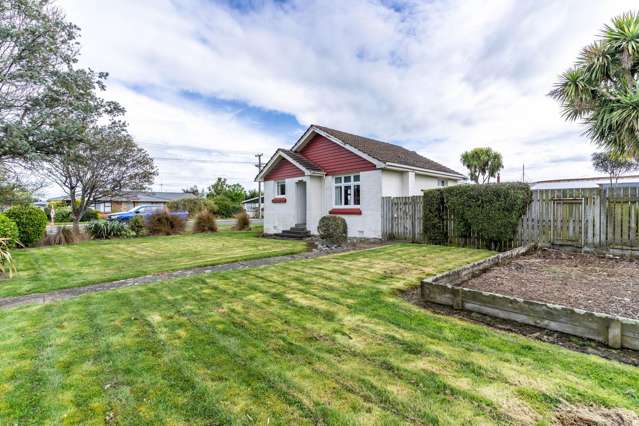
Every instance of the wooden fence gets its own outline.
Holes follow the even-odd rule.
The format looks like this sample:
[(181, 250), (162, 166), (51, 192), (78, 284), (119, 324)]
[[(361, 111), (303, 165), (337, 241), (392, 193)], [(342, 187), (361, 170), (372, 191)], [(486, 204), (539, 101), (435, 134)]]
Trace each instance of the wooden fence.
[[(616, 251), (622, 252), (635, 251), (639, 254), (639, 185), (580, 189), (542, 190), (533, 190), (533, 199), (521, 221), (516, 237), (510, 245), (505, 247), (536, 243), (550, 245), (567, 245), (586, 249)], [(423, 196), (412, 197), (384, 197), (382, 203), (382, 233), (384, 238), (422, 242), (423, 238)], [(448, 222), (449, 243), (457, 245), (480, 246), (482, 242), (477, 238), (461, 238), (456, 235), (452, 218)]]
[(389, 240), (403, 240), (415, 242), (423, 242), (424, 238), (423, 231), (423, 196), (409, 196), (405, 197), (382, 197), (382, 238)]

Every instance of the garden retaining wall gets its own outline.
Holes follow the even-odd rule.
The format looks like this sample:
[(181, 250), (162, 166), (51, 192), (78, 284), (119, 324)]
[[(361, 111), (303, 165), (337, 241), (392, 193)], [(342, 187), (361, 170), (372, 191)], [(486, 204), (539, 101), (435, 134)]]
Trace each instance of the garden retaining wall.
[(614, 348), (622, 347), (639, 350), (639, 321), (557, 305), (534, 301), (462, 287), (459, 284), (502, 262), (525, 253), (534, 248), (534, 246), (525, 246), (502, 253), (461, 268), (423, 280), (421, 284), (421, 296), (423, 300), (483, 314), (561, 332), (602, 342)]

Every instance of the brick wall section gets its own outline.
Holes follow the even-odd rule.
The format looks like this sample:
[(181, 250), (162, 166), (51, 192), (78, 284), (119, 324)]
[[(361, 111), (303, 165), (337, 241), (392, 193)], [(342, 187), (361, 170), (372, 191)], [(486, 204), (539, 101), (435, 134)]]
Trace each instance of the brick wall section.
[(310, 142), (309, 141), (299, 153), (304, 156), (323, 169), (327, 175), (335, 175), (353, 172), (371, 171), (376, 169), (374, 164), (335, 143), (320, 135), (316, 135)]
[(295, 177), (304, 176), (304, 172), (298, 168), (289, 161), (283, 158), (281, 158), (275, 167), (265, 176), (264, 180), (280, 180)]

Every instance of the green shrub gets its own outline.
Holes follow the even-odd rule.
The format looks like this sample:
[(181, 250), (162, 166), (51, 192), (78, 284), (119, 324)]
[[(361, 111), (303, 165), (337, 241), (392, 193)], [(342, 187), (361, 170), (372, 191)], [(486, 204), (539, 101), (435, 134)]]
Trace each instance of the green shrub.
[(212, 198), (212, 200), (217, 208), (216, 212), (218, 216), (225, 218), (231, 218), (235, 215), (242, 211), (242, 207), (241, 203), (233, 200), (224, 195), (220, 195)]
[(347, 241), (347, 225), (345, 219), (339, 216), (328, 215), (321, 218), (318, 225), (318, 231), (320, 238), (330, 243), (340, 245)]
[(0, 238), (5, 240), (5, 245), (9, 248), (14, 248), (19, 238), (19, 231), (17, 226), (15, 222), (6, 216), (0, 213)]
[(150, 216), (146, 225), (150, 234), (155, 235), (173, 235), (183, 233), (186, 225), (184, 220), (178, 216), (172, 215), (166, 211), (161, 211)]
[(217, 224), (213, 213), (207, 210), (203, 210), (196, 215), (193, 231), (195, 233), (218, 232)]
[(129, 238), (134, 236), (133, 232), (123, 223), (116, 221), (96, 220), (98, 221), (93, 221), (86, 225), (86, 230), (90, 236), (94, 239)]
[[(55, 211), (55, 215), (54, 219), (56, 223), (62, 223), (73, 222), (73, 216), (71, 206), (60, 206), (54, 207)], [(99, 214), (96, 210), (89, 208), (85, 212), (80, 221), (87, 221), (96, 220), (99, 218)], [(44, 209), (44, 211), (48, 219), (50, 219), (51, 206), (49, 206)]]
[(146, 227), (144, 218), (142, 216), (136, 215), (129, 221), (128, 226), (131, 232), (132, 231), (135, 235), (136, 236), (142, 236), (146, 234)]
[[(515, 238), (520, 219), (525, 213), (532, 198), (532, 194), (529, 185), (521, 183), (504, 183), (502, 184), (472, 185), (461, 185), (426, 191), (424, 195), (424, 232), (426, 242), (440, 244), (444, 244), (450, 241), (458, 241), (463, 244), (465, 240), (475, 245), (480, 244), (487, 248), (500, 250), (508, 245)], [(452, 222), (452, 229), (455, 235), (448, 235), (448, 217)]]
[(241, 231), (249, 230), (250, 228), (250, 218), (248, 214), (244, 211), (239, 212), (235, 217), (236, 219), (236, 223), (233, 228), (234, 230)]
[(24, 205), (26, 206), (14, 206), (3, 213), (10, 219), (14, 221), (18, 228), (19, 232), (19, 242), (25, 246), (30, 246), (41, 240), (44, 236), (48, 220), (43, 210), (33, 206)]
[(189, 213), (189, 217), (193, 217), (202, 211), (207, 210), (214, 214), (218, 211), (214, 201), (210, 199), (202, 198), (188, 198), (186, 199), (175, 200), (167, 203), (166, 207), (171, 211), (185, 211)]

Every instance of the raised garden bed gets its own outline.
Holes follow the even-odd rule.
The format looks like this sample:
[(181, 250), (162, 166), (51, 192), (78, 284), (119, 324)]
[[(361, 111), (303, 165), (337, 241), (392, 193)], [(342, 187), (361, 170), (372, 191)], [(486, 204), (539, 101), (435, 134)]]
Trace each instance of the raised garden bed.
[(631, 260), (599, 257), (592, 255), (551, 250), (537, 250), (527, 247), (506, 252), (461, 269), (422, 281), (421, 294), (423, 300), (541, 327), (603, 342), (612, 347), (624, 347), (639, 350), (639, 307), (636, 302), (639, 298), (639, 262)]

